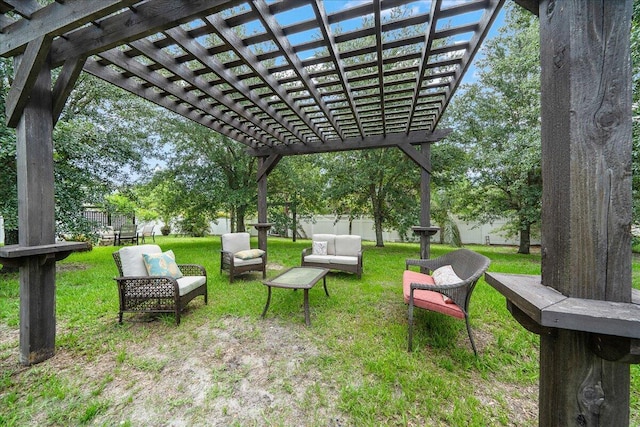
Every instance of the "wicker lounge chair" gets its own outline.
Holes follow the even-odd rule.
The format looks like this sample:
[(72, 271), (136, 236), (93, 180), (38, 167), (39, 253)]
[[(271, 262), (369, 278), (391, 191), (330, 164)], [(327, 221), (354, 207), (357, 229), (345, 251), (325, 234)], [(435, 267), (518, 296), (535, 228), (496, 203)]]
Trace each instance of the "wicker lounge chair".
[(234, 280), (235, 276), (245, 272), (256, 271), (262, 271), (263, 280), (266, 276), (266, 254), (262, 251), (258, 249), (250, 249), (250, 237), (249, 233), (243, 232), (239, 233), (226, 233), (221, 236), (221, 250), (220, 273), (222, 274), (223, 270), (229, 271), (229, 279), (231, 284)]
[(112, 254), (120, 275), (114, 279), (118, 284), (120, 308), (119, 313), (119, 323), (123, 323), (123, 312), (175, 313), (176, 325), (180, 325), (180, 315), (189, 301), (199, 295), (203, 296), (206, 305), (208, 301), (206, 270), (202, 266), (194, 264), (177, 264), (183, 277), (176, 279), (172, 277), (160, 276), (149, 276), (143, 261), (143, 254), (157, 254), (162, 252), (159, 246), (155, 245), (127, 246)]
[[(409, 326), (408, 343), (408, 351), (412, 351), (413, 319), (413, 312), (414, 306), (444, 314), (453, 317), (465, 320), (468, 334), (475, 355), (477, 352), (469, 322), (469, 302), (476, 283), (489, 267), (490, 261), (487, 257), (466, 249), (459, 249), (434, 259), (406, 259), (406, 269), (403, 276), (403, 289), (404, 299), (408, 306), (408, 322)], [(444, 267), (441, 271), (446, 271), (446, 266), (451, 266), (456, 275), (455, 280), (443, 280), (446, 284), (438, 283), (433, 276), (417, 272), (411, 271), (409, 266), (417, 266), (428, 269), (434, 276), (437, 269)]]

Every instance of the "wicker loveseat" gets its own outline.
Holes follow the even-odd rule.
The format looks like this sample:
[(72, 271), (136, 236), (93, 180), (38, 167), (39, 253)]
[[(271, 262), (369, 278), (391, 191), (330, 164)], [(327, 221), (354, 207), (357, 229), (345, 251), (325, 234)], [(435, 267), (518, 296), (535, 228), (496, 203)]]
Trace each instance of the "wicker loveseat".
[[(412, 352), (413, 318), (413, 307), (417, 307), (441, 313), (455, 318), (464, 319), (473, 351), (477, 355), (476, 349), (469, 322), (469, 304), (471, 296), (477, 282), (489, 267), (490, 261), (487, 257), (467, 249), (460, 249), (433, 259), (406, 259), (406, 269), (403, 274), (403, 288), (404, 300), (408, 305), (408, 321), (409, 325), (408, 350)], [(428, 269), (431, 273), (430, 275), (410, 270), (410, 266), (417, 266)]]
[(205, 304), (208, 302), (207, 283), (207, 275), (204, 267), (194, 264), (177, 264), (182, 277), (178, 278), (163, 276), (149, 276), (143, 258), (143, 254), (162, 254), (162, 251), (158, 245), (145, 245), (124, 247), (112, 254), (120, 276), (115, 278), (118, 285), (120, 309), (119, 314), (119, 323), (123, 323), (123, 312), (175, 313), (176, 326), (180, 324), (180, 313), (192, 299), (199, 295), (203, 295)]
[(361, 237), (356, 235), (313, 234), (312, 239), (312, 247), (306, 248), (302, 251), (301, 262), (302, 266), (318, 267), (333, 270), (338, 270), (355, 273), (360, 279), (362, 274), (362, 256)]

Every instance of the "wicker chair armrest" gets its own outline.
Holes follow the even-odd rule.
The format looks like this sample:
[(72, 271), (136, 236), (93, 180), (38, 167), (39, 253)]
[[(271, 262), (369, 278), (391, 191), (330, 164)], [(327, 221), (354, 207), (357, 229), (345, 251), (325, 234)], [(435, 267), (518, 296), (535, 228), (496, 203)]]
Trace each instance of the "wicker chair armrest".
[(465, 302), (468, 292), (469, 280), (449, 285), (432, 285), (420, 283), (410, 283), (410, 304), (412, 304), (415, 290), (425, 290), (439, 293), (451, 299), (455, 304), (464, 309), (465, 309)]
[(129, 288), (134, 288), (142, 286), (153, 286), (154, 289), (164, 289), (175, 292), (177, 296), (179, 293), (179, 289), (177, 281), (171, 277), (157, 276), (128, 276), (124, 277), (118, 277), (114, 278), (122, 290), (126, 290)]
[(463, 288), (469, 285), (469, 280), (464, 281), (452, 284), (440, 285), (433, 285), (421, 283), (411, 283), (410, 286), (411, 289), (428, 290), (443, 293), (439, 291), (446, 290), (450, 290), (459, 288)]
[(312, 247), (307, 247), (309, 248), (304, 248), (302, 251), (302, 256), (304, 257), (311, 254), (312, 252)]
[(409, 266), (418, 266), (423, 268), (427, 268), (428, 270), (432, 271), (446, 264), (439, 258), (435, 258), (433, 259), (405, 259), (405, 269), (409, 269)]
[(234, 259), (233, 253), (229, 251), (222, 250), (220, 251), (221, 255), (221, 263), (225, 263), (231, 265), (233, 265)]
[(183, 275), (188, 276), (206, 276), (206, 270), (202, 265), (194, 264), (179, 264), (178, 266)]

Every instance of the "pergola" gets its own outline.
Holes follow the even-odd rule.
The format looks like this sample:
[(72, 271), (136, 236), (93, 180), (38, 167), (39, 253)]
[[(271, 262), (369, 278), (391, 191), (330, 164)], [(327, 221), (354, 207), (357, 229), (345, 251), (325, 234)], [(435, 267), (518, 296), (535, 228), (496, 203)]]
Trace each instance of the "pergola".
[[(34, 0), (0, 0), (0, 55), (14, 58), (15, 76), (6, 104), (7, 125), (17, 128), (19, 212), (19, 245), (0, 247), (0, 263), (20, 265), (21, 363), (29, 365), (52, 357), (55, 347), (55, 262), (85, 244), (55, 243), (52, 130), (82, 70), (246, 145), (249, 153), (259, 157), (258, 186), (258, 228), (260, 246), (266, 249), (267, 217), (267, 176), (283, 156), (397, 146), (422, 169), (420, 225), (414, 228), (421, 237), (421, 257), (429, 257), (429, 235), (436, 230), (429, 223), (430, 144), (445, 137), (449, 131), (436, 127), (505, 0), (428, 1), (428, 12), (393, 14), (394, 8), (426, 5), (415, 0), (363, 0), (350, 8), (331, 11), (322, 0), (58, 0), (42, 6)], [(629, 365), (635, 361), (640, 313), (632, 302), (630, 236), (631, 210), (631, 96), (629, 48), (631, 0), (515, 0), (541, 18), (543, 202), (543, 285), (540, 278), (490, 274), (486, 279), (507, 297), (509, 310), (528, 329), (541, 335), (540, 425), (628, 425), (629, 413)], [(351, 24), (367, 16), (363, 26)]]

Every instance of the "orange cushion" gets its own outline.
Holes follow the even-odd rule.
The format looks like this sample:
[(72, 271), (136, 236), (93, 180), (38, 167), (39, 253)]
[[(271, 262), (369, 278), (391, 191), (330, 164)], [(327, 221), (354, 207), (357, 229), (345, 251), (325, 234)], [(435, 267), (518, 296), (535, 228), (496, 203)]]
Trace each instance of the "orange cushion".
[[(437, 292), (425, 290), (414, 290), (414, 306), (452, 316), (457, 318), (464, 319), (464, 313), (456, 304), (446, 303), (443, 295)], [(410, 283), (420, 283), (430, 285), (435, 285), (433, 278), (425, 274), (409, 270), (405, 270), (403, 274), (403, 291), (405, 303), (409, 304), (410, 290)]]

